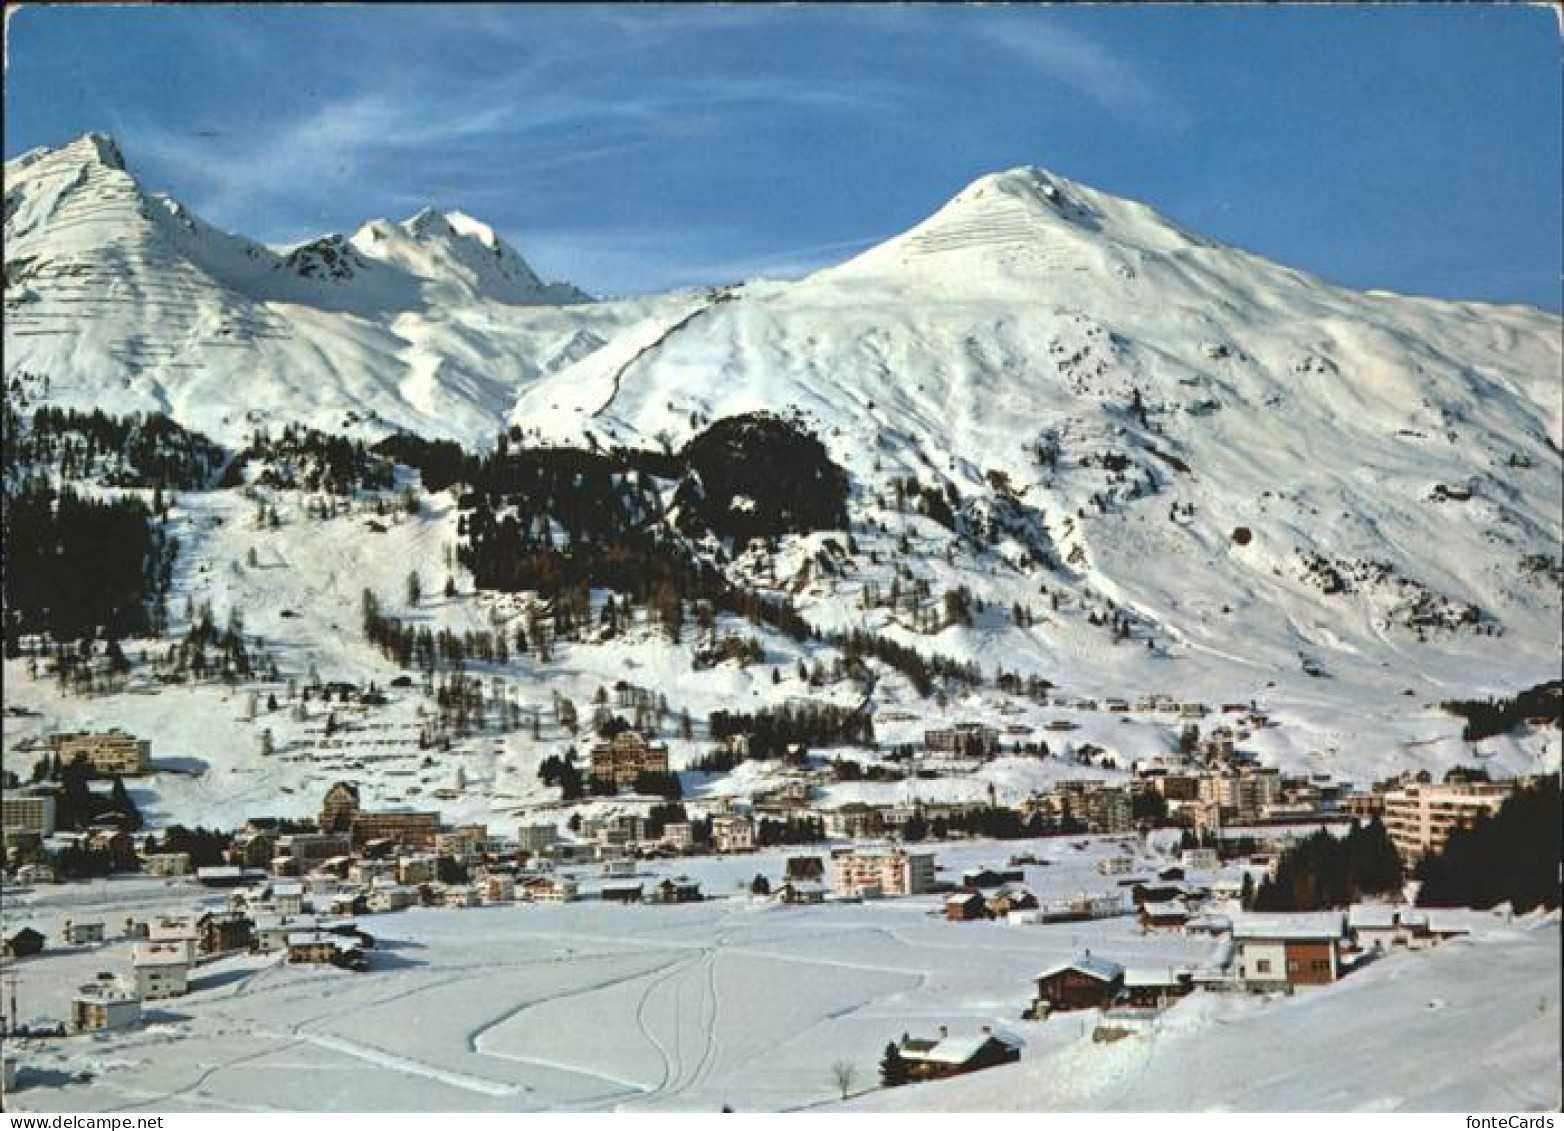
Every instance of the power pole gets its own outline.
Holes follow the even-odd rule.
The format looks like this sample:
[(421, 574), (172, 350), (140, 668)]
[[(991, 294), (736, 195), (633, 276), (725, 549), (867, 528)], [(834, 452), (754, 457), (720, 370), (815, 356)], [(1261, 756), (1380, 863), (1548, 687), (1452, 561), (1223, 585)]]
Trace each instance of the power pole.
[(9, 1005), (0, 1028), (0, 1032), (9, 1035), (18, 1025), (19, 1020), (17, 1009), (16, 989), (18, 980), (17, 976), (13, 973), (0, 976), (0, 983), (8, 992), (7, 996)]

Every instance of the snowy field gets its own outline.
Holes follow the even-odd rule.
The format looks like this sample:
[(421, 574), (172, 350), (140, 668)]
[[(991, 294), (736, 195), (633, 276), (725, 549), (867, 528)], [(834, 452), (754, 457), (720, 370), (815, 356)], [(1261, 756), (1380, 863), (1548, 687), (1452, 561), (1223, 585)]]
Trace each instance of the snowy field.
[[(151, 1004), (140, 1030), (18, 1044), (23, 1089), (12, 1100), (15, 1110), (719, 1110), (792, 1110), (836, 1105), (831, 1065), (845, 1060), (858, 1070), (849, 1107), (924, 1109), (1530, 1109), (1558, 1104), (1559, 950), (1558, 922), (1470, 915), (1473, 937), (1426, 953), (1397, 953), (1328, 988), (1268, 999), (1198, 993), (1163, 1016), (1159, 1030), (1110, 1045), (1092, 1043), (1089, 1014), (1067, 1014), (1042, 1023), (1020, 1021), (1039, 971), (1088, 950), (1135, 968), (1199, 964), (1212, 949), (1208, 940), (1140, 932), (1131, 918), (1045, 926), (943, 922), (938, 897), (788, 908), (735, 893), (756, 872), (779, 879), (784, 855), (678, 862), (716, 899), (680, 907), (575, 905), (412, 910), (360, 919), (378, 941), (369, 974), (282, 966), (275, 957), (227, 957), (197, 968), (190, 996)], [(105, 918), (114, 934), (124, 917), (221, 901), (188, 885), (136, 879), (9, 894), (6, 925), (27, 919), (51, 934), (51, 951), (14, 964), (23, 1016), (66, 1016), (72, 990), (99, 970), (128, 968), (128, 943), (58, 949), (63, 919)], [(945, 1024), (955, 1036), (990, 1026), (1026, 1041), (1021, 1063), (960, 1080), (879, 1091), (877, 1063), (886, 1043), (907, 1032), (930, 1035)], [(939, 853), (944, 878), (1030, 850), (1052, 863), (1026, 867), (1027, 882), (1044, 898), (1116, 889), (1094, 866), (1115, 845), (1056, 841), (966, 845)]]

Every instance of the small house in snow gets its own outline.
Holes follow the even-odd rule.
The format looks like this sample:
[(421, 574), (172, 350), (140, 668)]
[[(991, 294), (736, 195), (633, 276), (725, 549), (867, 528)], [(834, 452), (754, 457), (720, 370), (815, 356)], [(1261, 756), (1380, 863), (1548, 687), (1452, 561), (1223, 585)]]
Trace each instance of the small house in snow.
[(527, 901), (537, 903), (563, 903), (575, 901), (578, 895), (578, 885), (572, 880), (554, 876), (539, 876), (525, 882), (523, 886), (523, 895)]
[(484, 875), (478, 885), (480, 899), (486, 904), (500, 904), (512, 902), (516, 897), (516, 885), (515, 878), (509, 874), (497, 872)]
[(703, 899), (699, 883), (685, 875), (663, 880), (655, 889), (657, 901), (664, 903), (679, 903), (698, 902)]
[(640, 883), (614, 883), (604, 885), (600, 892), (600, 899), (606, 902), (629, 903), (638, 903), (642, 901), (643, 895), (643, 889)]
[(320, 931), (290, 933), (286, 946), (288, 964), (330, 965), (361, 972), (369, 968), (362, 950), (353, 938)]
[(1014, 912), (1037, 910), (1040, 901), (1027, 889), (1017, 884), (1006, 884), (986, 900), (987, 913), (993, 918), (1003, 918)]
[(64, 926), (64, 934), (67, 941), (74, 945), (83, 945), (103, 942), (105, 938), (105, 926), (102, 921), (84, 922), (75, 922), (67, 920)]
[(1192, 992), (1194, 985), (1192, 972), (1167, 967), (1155, 968), (1141, 968), (1131, 967), (1125, 969), (1121, 999), (1128, 1007), (1160, 1010)]
[(179, 942), (149, 942), (136, 944), (132, 949), (131, 959), (138, 993), (141, 1000), (153, 1000), (183, 996), (188, 990), (188, 978), (192, 957)]
[(1341, 973), (1341, 946), (1346, 934), (1346, 917), (1337, 911), (1315, 915), (1268, 919), (1250, 917), (1235, 921), (1232, 938), (1234, 946), (1233, 975), (1246, 986), (1258, 990), (1289, 988), (1300, 985), (1328, 984), (1338, 979)]
[(43, 949), (46, 935), (30, 926), (24, 926), (11, 932), (4, 937), (3, 945), (0, 949), (6, 957), (28, 957), (40, 953)]
[(1021, 1043), (1017, 1038), (996, 1034), (986, 1025), (979, 1035), (964, 1037), (951, 1037), (942, 1025), (938, 1039), (913, 1038), (905, 1034), (896, 1047), (911, 1080), (938, 1079), (972, 1072), (1019, 1060)]
[(786, 904), (818, 904), (824, 902), (826, 891), (823, 883), (789, 879), (779, 886), (773, 894), (777, 899)]
[(952, 921), (969, 921), (987, 918), (987, 908), (985, 899), (979, 892), (957, 892), (947, 897), (944, 904), (946, 919)]
[(79, 1032), (100, 1032), (124, 1029), (137, 1023), (141, 1018), (142, 999), (130, 984), (110, 974), (100, 974), (96, 981), (81, 986), (71, 1002), (72, 1027)]
[(1084, 1009), (1100, 1009), (1112, 1004), (1124, 986), (1124, 968), (1117, 963), (1087, 954), (1073, 961), (1059, 964), (1037, 975), (1037, 993), (1033, 1006), (1033, 1015), (1039, 1017), (1055, 1012)]
[(479, 903), (479, 895), (475, 886), (468, 884), (452, 884), (445, 887), (441, 893), (440, 905), (449, 909), (463, 909), (475, 906)]
[(1139, 919), (1142, 929), (1148, 931), (1157, 930), (1178, 931), (1186, 926), (1191, 916), (1183, 903), (1174, 900), (1166, 902), (1147, 902), (1141, 905)]

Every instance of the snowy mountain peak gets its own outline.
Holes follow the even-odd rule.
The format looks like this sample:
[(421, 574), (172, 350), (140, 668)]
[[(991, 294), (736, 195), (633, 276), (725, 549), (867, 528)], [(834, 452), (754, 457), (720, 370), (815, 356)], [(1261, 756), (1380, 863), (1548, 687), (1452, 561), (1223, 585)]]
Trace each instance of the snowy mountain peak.
[(1041, 205), (1063, 213), (1071, 204), (1070, 196), (1061, 186), (1069, 183), (1040, 167), (1022, 166), (985, 175), (977, 179), (951, 199), (951, 206), (979, 201), (990, 194), (998, 194)]
[(18, 175), (24, 170), (42, 165), (51, 169), (72, 166), (96, 165), (112, 171), (126, 172), (126, 164), (118, 143), (109, 135), (89, 132), (62, 146), (36, 148), (6, 163), (7, 178)]
[(956, 195), (935, 217), (949, 219), (974, 213), (992, 212), (998, 202), (1024, 211), (1038, 223), (1063, 222), (1116, 244), (1163, 251), (1209, 245), (1203, 239), (1188, 232), (1145, 204), (1119, 197), (1071, 180), (1040, 167), (1024, 166), (983, 176)]
[(972, 182), (923, 222), (839, 267), (821, 273), (824, 279), (914, 279), (935, 290), (992, 293), (997, 289), (1031, 288), (1044, 281), (1083, 271), (1098, 275), (1129, 277), (1131, 261), (1143, 253), (1166, 254), (1210, 246), (1146, 206), (1093, 189), (1038, 167), (1025, 166), (986, 175)]
[(444, 212), (432, 206), (426, 206), (413, 216), (401, 223), (402, 229), (415, 239), (427, 239), (433, 237), (448, 237), (456, 234), (455, 229)]
[(303, 278), (324, 278), (344, 281), (355, 277), (368, 266), (345, 236), (333, 233), (292, 249), (284, 260), (285, 267)]
[(93, 159), (110, 169), (126, 171), (125, 159), (116, 141), (110, 136), (97, 133), (88, 133), (78, 140), (76, 144), (91, 153)]
[(488, 225), (459, 212), (426, 207), (400, 224), (379, 218), (366, 224), (348, 241), (361, 256), (395, 266), (421, 282), (426, 290), (445, 296), (522, 305), (581, 302), (589, 297), (571, 285), (544, 283), (526, 260)]
[(5, 374), (47, 374), (58, 402), (123, 411), (166, 411), (227, 439), (267, 416), (337, 428), (350, 421), (469, 436), (489, 434), (521, 386), (564, 357), (576, 357), (602, 338), (580, 335), (582, 317), (556, 308), (588, 299), (570, 285), (547, 285), (490, 228), (460, 214), (429, 211), (405, 224), (376, 220), (351, 235), (331, 233), (289, 247), (271, 248), (214, 227), (175, 198), (146, 190), (127, 169), (116, 142), (91, 133), (59, 147), (39, 149), (5, 162)]
[(521, 265), (530, 274), (531, 270), (517, 251), (500, 238), (492, 227), (460, 211), (445, 211), (430, 207), (426, 207), (397, 226), (415, 239), (426, 242), (437, 240), (459, 241), (475, 243), (498, 258), (509, 258)]

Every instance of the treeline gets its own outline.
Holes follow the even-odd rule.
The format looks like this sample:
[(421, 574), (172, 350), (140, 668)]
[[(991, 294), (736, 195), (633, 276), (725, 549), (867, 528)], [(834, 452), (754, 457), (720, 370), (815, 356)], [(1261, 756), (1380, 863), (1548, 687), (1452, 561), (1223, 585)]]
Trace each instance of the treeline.
[(1564, 721), (1564, 681), (1554, 680), (1525, 690), (1510, 698), (1490, 698), (1482, 700), (1459, 700), (1442, 702), (1442, 709), (1467, 719), (1461, 736), (1468, 741), (1475, 741), (1505, 733), (1527, 719), (1544, 718), (1557, 727)]
[(1310, 911), (1344, 907), (1360, 900), (1364, 895), (1399, 894), (1403, 879), (1403, 861), (1378, 817), (1357, 826), (1344, 838), (1321, 830), (1281, 855), (1273, 878), (1264, 879), (1255, 895), (1252, 910), (1264, 912)]
[(892, 487), (894, 510), (904, 513), (910, 511), (926, 516), (943, 526), (954, 531), (957, 529), (956, 510), (961, 504), (961, 498), (954, 484), (946, 482), (943, 492), (937, 488), (926, 486), (915, 476), (893, 478)]
[(397, 433), (376, 443), (371, 451), (419, 471), (424, 489), (430, 492), (441, 492), (454, 484), (471, 481), (471, 466), (479, 460), (455, 442), (444, 440), (430, 440), (408, 433)]
[(297, 424), (288, 424), (279, 437), (273, 438), (264, 428), (255, 432), (246, 448), (237, 455), (224, 474), (221, 486), (236, 487), (243, 484), (245, 467), (252, 464), (263, 465), (254, 480), (257, 484), (279, 489), (297, 489), (349, 496), (359, 490), (387, 490), (394, 485), (394, 462), (367, 449), (362, 441), (325, 433)]
[(986, 806), (952, 814), (927, 818), (917, 812), (903, 824), (901, 832), (903, 839), (912, 842), (930, 838), (943, 839), (953, 834), (999, 839), (1015, 839), (1077, 833), (1085, 830), (1083, 826), (1066, 815), (1060, 822), (1053, 822), (1036, 812), (1024, 819), (1017, 810), (996, 806)]
[(161, 836), (149, 836), (144, 851), (149, 854), (164, 853), (187, 853), (190, 858), (190, 865), (192, 869), (225, 865), (226, 853), (233, 840), (230, 834), (216, 830), (209, 830), (200, 826), (190, 829), (180, 825), (173, 825), (165, 829)]
[[(674, 641), (681, 641), (689, 606), (704, 629), (715, 613), (727, 613), (778, 631), (796, 641), (824, 640), (842, 648), (850, 658), (873, 657), (905, 674), (922, 696), (930, 694), (938, 677), (981, 684), (978, 666), (925, 655), (894, 641), (860, 631), (821, 637), (786, 598), (765, 597), (735, 586), (671, 529), (661, 508), (659, 484), (680, 473), (687, 477), (677, 496), (681, 530), (688, 534), (710, 531), (739, 539), (846, 525), (846, 477), (809, 433), (777, 418), (754, 414), (716, 422), (675, 456), (622, 449), (607, 453), (558, 448), (513, 450), (504, 435), (492, 455), (474, 457), (453, 444), (395, 435), (376, 446), (376, 452), (419, 469), (429, 490), (461, 485), (458, 558), (480, 589), (535, 593), (553, 605), (552, 634), (565, 639), (590, 622), (590, 591), (608, 590), (647, 610)], [(603, 626), (613, 632), (631, 610), (611, 605), (604, 610)], [(740, 517), (721, 518), (737, 504)]]
[(472, 545), (476, 574), (487, 565), (503, 573), (506, 560), (543, 551), (588, 546), (612, 546), (651, 531), (663, 514), (656, 482), (643, 472), (635, 471), (608, 456), (571, 449), (540, 449), (487, 457), (474, 472), (476, 482), (458, 496), (462, 515), (457, 529)]
[(135, 498), (100, 500), (81, 497), (67, 487), (58, 492), (37, 477), (5, 491), (6, 532), (4, 542), (5, 644), (8, 655), (17, 655), (17, 640), (21, 633), (46, 632), (57, 640), (88, 639), (101, 634), (118, 639), (161, 628), (163, 602), (170, 584), (177, 542), (152, 522), (147, 505)]
[[(187, 677), (199, 681), (215, 676), (231, 683), (261, 673), (244, 638), (242, 617), (237, 610), (231, 610), (226, 625), (220, 629), (215, 623), (210, 605), (203, 603), (199, 610), (187, 609), (188, 627), (183, 637), (169, 647), (153, 673), (159, 678), (171, 682), (183, 682)], [(274, 673), (275, 665), (271, 664), (268, 670)]]
[(1481, 817), (1472, 827), (1453, 830), (1443, 852), (1420, 860), (1414, 874), (1421, 882), (1417, 901), (1420, 906), (1467, 906), (1485, 909), (1508, 901), (1517, 913), (1560, 906), (1561, 804), (1559, 780), (1551, 774), (1534, 785), (1515, 791), (1492, 817)]
[(222, 467), (227, 453), (204, 435), (186, 429), (161, 413), (114, 416), (98, 410), (87, 412), (51, 407), (38, 408), (27, 421), (8, 402), (4, 408), (3, 455), (7, 472), (25, 471), (54, 473), (64, 480), (93, 479), (107, 486), (189, 490), (205, 489)]
[[(417, 668), (430, 673), (442, 666), (460, 668), (470, 661), (500, 664), (509, 663), (512, 642), (503, 631), (473, 630), (457, 633), (445, 628), (435, 631), (426, 626), (415, 627), (397, 618), (381, 614), (371, 595), (366, 592), (363, 621), (366, 639), (380, 649), (383, 655), (403, 668)], [(528, 636), (524, 628), (518, 628), (513, 639), (518, 650), (525, 651), (528, 645)]]
[(885, 637), (855, 629), (845, 634), (830, 634), (826, 639), (841, 646), (849, 658), (871, 657), (880, 660), (906, 676), (920, 695), (926, 697), (934, 688), (934, 678), (945, 678), (971, 686), (979, 686), (983, 681), (979, 666), (974, 662), (963, 663), (938, 654), (926, 656), (914, 649)]
[(930, 695), (938, 678), (947, 678), (972, 686), (983, 683), (979, 666), (938, 655), (929, 656), (888, 638), (860, 630), (822, 635), (813, 629), (789, 601), (738, 589), (714, 567), (693, 557), (685, 547), (669, 541), (647, 537), (606, 546), (577, 546), (570, 552), (545, 550), (516, 554), (505, 537), (471, 543), (458, 552), (463, 564), (473, 571), (478, 587), (512, 592), (533, 590), (548, 600), (574, 596), (578, 604), (584, 591), (600, 588), (627, 595), (635, 604), (647, 607), (675, 641), (681, 639), (685, 603), (708, 604), (713, 611), (729, 613), (778, 631), (798, 642), (821, 641), (841, 647), (849, 659), (875, 658), (905, 675), (921, 696)]
[(803, 750), (821, 746), (852, 745), (873, 746), (875, 741), (872, 719), (867, 712), (824, 704), (812, 704), (801, 708), (786, 706), (774, 710), (763, 708), (751, 714), (719, 710), (711, 713), (708, 724), (711, 737), (719, 741), (732, 736), (747, 735), (748, 758), (765, 760), (786, 757), (790, 746), (796, 745)]
[(764, 847), (799, 845), (818, 843), (827, 839), (823, 820), (816, 816), (789, 817), (778, 819), (763, 817), (758, 820), (755, 827), (755, 840), (757, 847)]
[(573, 750), (563, 755), (550, 755), (541, 761), (537, 775), (541, 783), (547, 786), (555, 786), (560, 787), (562, 800), (568, 802), (582, 799), (586, 794), (586, 781), (579, 767), (575, 763)]

